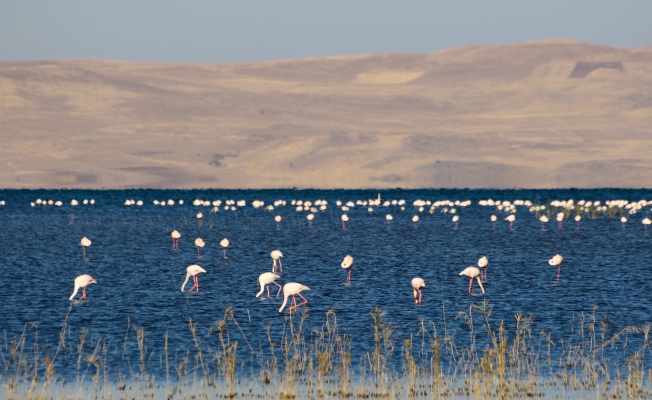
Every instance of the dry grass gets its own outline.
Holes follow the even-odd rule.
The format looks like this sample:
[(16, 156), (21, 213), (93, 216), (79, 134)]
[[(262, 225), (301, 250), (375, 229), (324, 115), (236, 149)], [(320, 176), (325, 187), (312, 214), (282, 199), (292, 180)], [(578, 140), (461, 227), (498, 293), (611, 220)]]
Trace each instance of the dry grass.
[[(311, 332), (304, 331), (308, 310), (287, 317), (280, 343), (273, 342), (270, 325), (266, 325), (268, 344), (255, 351), (250, 347), (255, 365), (248, 369), (239, 357), (238, 347), (251, 345), (233, 340), (228, 332), (241, 329), (228, 305), (223, 316), (203, 337), (198, 336), (196, 323), (190, 321), (189, 328), (195, 341), (193, 350), (171, 360), (166, 338), (164, 355), (147, 350), (145, 330), (130, 326), (121, 345), (104, 339), (90, 340), (86, 329), (74, 336), (64, 321), (58, 348), (53, 352), (39, 347), (38, 330), (34, 325), (27, 326), (20, 336), (6, 340), (0, 352), (2, 389), (0, 399), (166, 398), (171, 399), (248, 398), (300, 399), (307, 398), (384, 398), (388, 399), (463, 398), (649, 398), (652, 394), (650, 384), (651, 370), (646, 364), (649, 342), (650, 325), (630, 326), (608, 336), (608, 319), (598, 319), (595, 313), (572, 318), (572, 332), (568, 335), (555, 340), (549, 332), (533, 332), (533, 316), (516, 315), (516, 327), (509, 332), (503, 322), (491, 322), (491, 306), (485, 302), (473, 306), (456, 316), (468, 325), (468, 341), (447, 333), (445, 320), (438, 324), (423, 320), (419, 330), (398, 344), (396, 331), (381, 309), (373, 309), (369, 314), (375, 342), (356, 364), (351, 358), (351, 338), (338, 326), (336, 312), (327, 312), (321, 329)], [(122, 347), (122, 372), (111, 371), (107, 361)], [(55, 368), (63, 368), (75, 380), (69, 383)], [(139, 354), (127, 354), (134, 341)], [(637, 342), (635, 349), (628, 342)]]

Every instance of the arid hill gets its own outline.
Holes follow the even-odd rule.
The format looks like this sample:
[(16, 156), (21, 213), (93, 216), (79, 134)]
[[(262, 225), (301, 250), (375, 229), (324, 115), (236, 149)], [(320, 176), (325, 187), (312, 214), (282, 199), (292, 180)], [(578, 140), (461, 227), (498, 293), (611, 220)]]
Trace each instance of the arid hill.
[(182, 64), (77, 60), (0, 63), (0, 188), (133, 188), (282, 188), (455, 187), (459, 188), (652, 187), (652, 48), (621, 49), (563, 40), (550, 40), (498, 46), (473, 45), (425, 55), (387, 54), (233, 64)]

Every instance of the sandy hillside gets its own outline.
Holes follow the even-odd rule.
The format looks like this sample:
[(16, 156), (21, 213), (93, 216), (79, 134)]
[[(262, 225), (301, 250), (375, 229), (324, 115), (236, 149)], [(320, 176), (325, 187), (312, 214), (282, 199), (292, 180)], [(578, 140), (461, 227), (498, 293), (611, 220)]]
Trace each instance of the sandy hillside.
[(77, 60), (0, 63), (0, 188), (127, 188), (131, 187), (172, 188), (265, 188), (284, 187), (355, 188), (378, 187), (538, 188), (547, 187), (652, 187), (652, 48), (624, 49), (560, 40), (496, 46), (473, 45), (425, 55), (390, 54), (231, 64), (180, 64)]

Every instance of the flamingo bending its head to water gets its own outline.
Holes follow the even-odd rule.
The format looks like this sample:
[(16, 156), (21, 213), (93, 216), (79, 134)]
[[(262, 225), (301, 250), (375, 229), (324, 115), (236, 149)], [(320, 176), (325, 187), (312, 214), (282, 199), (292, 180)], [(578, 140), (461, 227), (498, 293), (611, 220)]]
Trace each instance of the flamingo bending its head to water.
[(97, 283), (96, 280), (89, 275), (84, 274), (79, 276), (75, 278), (74, 283), (74, 291), (72, 295), (68, 299), (73, 300), (77, 293), (80, 288), (82, 289), (82, 295), (81, 300), (86, 300), (86, 286), (92, 283)]
[[(283, 289), (284, 295), (284, 300), (278, 312), (282, 312), (287, 302), (289, 296), (292, 296), (293, 306), (290, 307), (290, 311), (300, 306), (308, 303), (307, 299), (300, 294), (300, 292), (306, 290), (310, 290), (308, 287), (296, 282), (291, 282), (284, 285)], [(304, 301), (297, 304), (295, 297), (296, 295), (300, 296)]]
[(181, 235), (177, 230), (173, 230), (171, 234), (171, 236), (173, 240), (173, 250), (178, 250), (178, 240), (181, 236)]
[(224, 238), (221, 242), (220, 240), (220, 244), (223, 248), (223, 258), (225, 259), (227, 258), (226, 254), (226, 250), (228, 247), (230, 243), (228, 239), (226, 238)]
[(549, 260), (549, 264), (552, 266), (557, 266), (558, 268), (558, 272), (557, 279), (559, 282), (560, 276), (560, 267), (563, 261), (563, 257), (559, 254), (558, 254), (553, 257), (553, 258)]
[(197, 248), (198, 258), (202, 257), (201, 256), (200, 252), (200, 248), (203, 248), (205, 245), (204, 241), (200, 238), (198, 238), (195, 240), (195, 244)]
[(473, 279), (476, 278), (479, 285), (481, 287), (482, 293), (485, 293), (485, 291), (480, 278), (480, 271), (477, 267), (469, 266), (458, 275), (463, 275), (469, 277), (470, 279), (468, 291), (468, 293), (473, 293)]
[(276, 272), (276, 264), (278, 260), (280, 271), (281, 273), (282, 271), (282, 264), (281, 259), (283, 255), (280, 250), (275, 250), (271, 252), (271, 257), (273, 260), (273, 268), (272, 272)]
[(199, 291), (198, 278), (198, 274), (201, 273), (206, 273), (206, 272), (203, 268), (198, 265), (191, 265), (187, 267), (187, 271), (186, 278), (181, 288), (182, 293), (186, 284), (190, 277), (193, 277), (194, 281), (194, 284), (189, 291), (190, 293), (194, 289), (196, 289), (197, 293)]
[(86, 258), (86, 251), (85, 253), (86, 248), (90, 246), (92, 242), (86, 237), (83, 237), (81, 240), (81, 245), (83, 249), (83, 258)]
[[(260, 275), (258, 279), (261, 287), (260, 291), (257, 293), (256, 297), (260, 297), (260, 296), (264, 291), (266, 285), (274, 284), (278, 286), (279, 288), (276, 296), (278, 297), (282, 288), (279, 284), (274, 281), (281, 277), (271, 272), (265, 272)], [(270, 296), (269, 285), (267, 288), (268, 299)]]
[(348, 270), (347, 279), (346, 283), (350, 283), (351, 273), (352, 267), (354, 263), (354, 260), (352, 256), (348, 255), (347, 254), (344, 258), (342, 264), (341, 262), (341, 267)]
[(422, 278), (416, 277), (412, 279), (411, 283), (413, 288), (413, 292), (415, 301), (415, 304), (421, 304), (422, 302), (422, 289), (426, 286), (425, 282)]
[(481, 270), (482, 276), (482, 280), (486, 282), (488, 260), (486, 256), (482, 256), (478, 261), (478, 266)]

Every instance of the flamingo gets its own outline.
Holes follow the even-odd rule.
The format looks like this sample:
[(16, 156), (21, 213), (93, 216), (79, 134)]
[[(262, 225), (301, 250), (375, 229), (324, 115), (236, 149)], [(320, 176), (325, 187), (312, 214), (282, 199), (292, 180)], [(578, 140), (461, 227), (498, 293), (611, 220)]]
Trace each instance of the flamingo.
[(562, 224), (563, 224), (564, 214), (565, 213), (561, 212), (557, 214), (556, 219), (558, 223), (558, 228), (559, 230), (563, 229)]
[(205, 245), (204, 241), (200, 238), (198, 238), (195, 240), (195, 244), (197, 248), (198, 258), (201, 258), (200, 249), (201, 247), (202, 249)]
[(385, 218), (386, 218), (386, 222), (389, 229), (390, 224), (393, 219), (393, 216), (389, 214), (387, 214)]
[(347, 254), (344, 258), (342, 264), (341, 262), (341, 267), (348, 270), (347, 277), (347, 283), (350, 283), (351, 273), (352, 267), (354, 263), (354, 260), (352, 256), (348, 255)]
[(86, 237), (83, 237), (81, 240), (81, 244), (83, 251), (83, 257), (85, 260), (86, 256), (86, 248), (90, 246), (92, 242)]
[(490, 219), (492, 222), (492, 231), (495, 227), (495, 223), (497, 220), (497, 216), (493, 215), (491, 215)]
[(74, 283), (74, 291), (72, 295), (68, 299), (73, 300), (77, 293), (80, 287), (82, 290), (82, 294), (81, 301), (86, 299), (86, 286), (92, 283), (97, 283), (95, 279), (89, 275), (84, 274), (79, 276), (75, 278)]
[(646, 218), (642, 220), (642, 225), (643, 223), (645, 232), (647, 232), (647, 229), (648, 225), (652, 224), (652, 219), (651, 221), (650, 218)]
[(417, 224), (419, 220), (419, 217), (416, 215), (414, 215), (412, 219), (412, 220), (414, 224), (415, 230), (417, 229)]
[(312, 214), (308, 214), (307, 217), (306, 217), (309, 222), (309, 227), (312, 228), (312, 222), (314, 218), (314, 214), (310, 213)]
[(202, 226), (202, 224), (203, 214), (200, 212), (196, 214), (196, 216), (198, 220), (198, 228), (201, 228)]
[(558, 254), (553, 257), (553, 258), (549, 260), (549, 264), (552, 266), (554, 266), (558, 267), (558, 272), (557, 279), (559, 282), (560, 276), (560, 268), (563, 261), (563, 257), (559, 254)]
[(511, 214), (504, 219), (507, 221), (509, 221), (510, 225), (510, 230), (514, 229), (513, 228), (513, 222), (514, 222), (516, 218), (514, 214)]
[(282, 219), (283, 218), (279, 215), (277, 215), (276, 217), (275, 215), (275, 220), (277, 224), (277, 230), (280, 230), (280, 223)]
[(422, 302), (422, 289), (426, 286), (425, 282), (422, 278), (416, 277), (412, 279), (411, 283), (413, 288), (413, 292), (415, 301), (415, 304), (421, 304)]
[(539, 220), (542, 224), (542, 230), (545, 231), (545, 222), (546, 224), (549, 220), (549, 218), (547, 216), (543, 215), (539, 218)]
[(173, 250), (178, 250), (178, 240), (181, 236), (181, 235), (177, 230), (173, 230), (171, 234), (171, 236), (173, 240)]
[(628, 220), (627, 217), (623, 216), (623, 218), (622, 216), (620, 220), (622, 227), (622, 229), (625, 229), (626, 228), (626, 224)]
[(226, 250), (228, 247), (230, 243), (228, 239), (226, 238), (224, 238), (221, 242), (220, 240), (220, 244), (223, 248), (223, 258), (225, 259), (227, 258), (226, 254)]
[(478, 261), (478, 266), (481, 270), (482, 276), (482, 280), (486, 282), (487, 272), (488, 260), (486, 256), (482, 256)]
[[(279, 284), (274, 281), (281, 277), (271, 272), (265, 272), (260, 275), (258, 279), (261, 286), (261, 290), (257, 293), (256, 297), (260, 297), (260, 296), (264, 291), (266, 285), (274, 284), (279, 287), (276, 297), (278, 297), (282, 288)], [(270, 296), (269, 285), (267, 288), (268, 299)]]
[(579, 229), (579, 221), (581, 220), (581, 216), (580, 215), (576, 215), (574, 218), (574, 219), (576, 222), (576, 229)]
[[(293, 304), (294, 305), (290, 307), (290, 311), (300, 306), (308, 303), (307, 299), (300, 294), (300, 292), (306, 290), (310, 290), (308, 287), (296, 282), (291, 282), (284, 285), (283, 289), (284, 295), (284, 300), (278, 312), (282, 312), (287, 302), (289, 296), (292, 296)], [(296, 295), (300, 296), (304, 301), (304, 302), (297, 304), (295, 297)]]
[(342, 229), (345, 230), (346, 230), (346, 223), (349, 219), (347, 215), (345, 214), (344, 213), (341, 217), (342, 223)]
[(459, 275), (462, 276), (462, 275), (466, 276), (470, 278), (468, 293), (473, 293), (473, 279), (476, 278), (480, 287), (481, 287), (482, 293), (485, 293), (480, 276), (480, 271), (477, 267), (470, 266), (463, 270)]
[(206, 272), (203, 268), (198, 265), (191, 265), (187, 267), (187, 271), (186, 278), (181, 288), (182, 293), (186, 284), (190, 277), (192, 276), (194, 280), (194, 284), (189, 291), (190, 294), (194, 288), (198, 293), (199, 291), (198, 278), (198, 274), (201, 273), (206, 273)]
[(275, 250), (271, 252), (271, 256), (273, 260), (273, 268), (272, 272), (276, 272), (276, 263), (278, 260), (278, 262), (281, 274), (282, 272), (282, 264), (281, 259), (283, 255), (280, 250)]
[(452, 220), (455, 224), (455, 228), (453, 229), (457, 230), (458, 226), (459, 216), (455, 215), (456, 216), (453, 216)]

